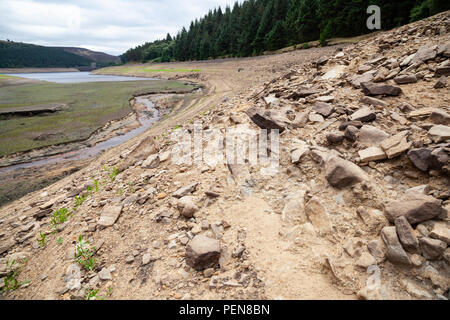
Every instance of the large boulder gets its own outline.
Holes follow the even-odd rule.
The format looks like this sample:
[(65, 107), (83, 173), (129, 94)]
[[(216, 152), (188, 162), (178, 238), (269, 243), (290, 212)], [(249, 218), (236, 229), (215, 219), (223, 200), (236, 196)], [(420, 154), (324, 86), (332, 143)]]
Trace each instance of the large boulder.
[(343, 159), (336, 156), (332, 156), (326, 161), (325, 168), (326, 178), (330, 184), (334, 187), (339, 188), (344, 188), (350, 186), (368, 179), (368, 175), (357, 165), (349, 161)]
[(186, 247), (186, 255), (185, 253), (186, 264), (199, 271), (210, 268), (214, 268), (218, 264), (220, 256), (220, 243), (218, 240), (214, 239), (201, 235), (196, 235), (192, 240)]
[(395, 220), (395, 219), (404, 215), (410, 224), (417, 224), (424, 221), (430, 220), (442, 214), (445, 209), (442, 206), (442, 201), (430, 196), (412, 192), (406, 194), (398, 200), (391, 201), (385, 205), (384, 210), (385, 215), (392, 224)]

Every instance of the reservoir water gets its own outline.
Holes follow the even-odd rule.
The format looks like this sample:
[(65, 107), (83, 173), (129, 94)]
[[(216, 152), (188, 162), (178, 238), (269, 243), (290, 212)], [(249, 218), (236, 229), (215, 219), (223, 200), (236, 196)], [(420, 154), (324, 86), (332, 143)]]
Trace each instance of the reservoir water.
[(50, 82), (59, 83), (71, 83), (94, 82), (128, 81), (153, 80), (160, 80), (154, 78), (132, 77), (121, 76), (107, 75), (102, 75), (92, 74), (89, 72), (54, 72), (52, 73), (25, 73), (7, 74), (7, 75), (19, 77)]

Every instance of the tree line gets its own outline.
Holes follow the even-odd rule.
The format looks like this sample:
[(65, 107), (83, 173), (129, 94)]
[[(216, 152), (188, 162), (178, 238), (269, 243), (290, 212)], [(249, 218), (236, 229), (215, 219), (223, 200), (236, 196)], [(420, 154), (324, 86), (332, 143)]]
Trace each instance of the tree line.
[(378, 5), (381, 9), (381, 17), (382, 29), (386, 30), (419, 20), (434, 14), (450, 9), (450, 1), (446, 0), (326, 0), (246, 0), (241, 3), (235, 2), (232, 8), (228, 6), (223, 10), (219, 7), (210, 11), (202, 18), (192, 21), (188, 29), (183, 27), (174, 38), (168, 33), (165, 39), (149, 42), (131, 49), (121, 56), (122, 62), (162, 62), (212, 59), (222, 57), (239, 57), (260, 55), (266, 51), (273, 51), (287, 46), (302, 44), (306, 47), (308, 42), (318, 40), (324, 45), (327, 39), (334, 37), (347, 37), (361, 35), (371, 31), (367, 29), (366, 22), (369, 16), (366, 11), (369, 5)]

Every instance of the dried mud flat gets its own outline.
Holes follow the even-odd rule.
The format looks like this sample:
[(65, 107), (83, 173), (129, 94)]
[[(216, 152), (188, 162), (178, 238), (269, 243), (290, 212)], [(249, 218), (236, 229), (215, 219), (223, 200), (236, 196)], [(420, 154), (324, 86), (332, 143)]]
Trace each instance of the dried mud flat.
[[(292, 52), (276, 56), (216, 62), (173, 64), (156, 67), (199, 68), (199, 73), (170, 75), (178, 79), (189, 79), (204, 84), (208, 91), (181, 112), (169, 117), (142, 135), (106, 153), (78, 172), (38, 192), (34, 192), (0, 210), (0, 264), (17, 259), (19, 288), (4, 293), (4, 299), (83, 299), (90, 295), (111, 299), (448, 299), (450, 283), (449, 188), (449, 111), (450, 93), (446, 83), (449, 72), (450, 42), (450, 13), (446, 12), (425, 20), (386, 32), (342, 48), (331, 47)], [(244, 134), (249, 130), (281, 128), (280, 169), (268, 176), (265, 168), (231, 164), (216, 167), (176, 165), (170, 155), (176, 145), (166, 135), (177, 125), (192, 130), (192, 120), (202, 120), (206, 131), (211, 126), (222, 129), (240, 124)], [(76, 196), (84, 196), (71, 217), (53, 235), (50, 220), (56, 209), (64, 207), (73, 210)], [(75, 261), (75, 250), (80, 234), (87, 242), (82, 246), (92, 250), (95, 262), (91, 271)], [(42, 233), (47, 235), (45, 245), (37, 241)], [(9, 269), (0, 270), (0, 278), (11, 274)], [(104, 169), (119, 167), (113, 175)]]

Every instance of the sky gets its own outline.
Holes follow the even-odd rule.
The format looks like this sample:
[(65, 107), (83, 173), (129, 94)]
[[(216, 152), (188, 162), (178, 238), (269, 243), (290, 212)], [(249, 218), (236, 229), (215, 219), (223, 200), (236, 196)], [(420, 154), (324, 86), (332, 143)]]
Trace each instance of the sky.
[(121, 54), (130, 48), (153, 40), (165, 38), (168, 32), (173, 36), (184, 26), (188, 28), (191, 21), (204, 16), (209, 10), (221, 6), (223, 10), (226, 5), (233, 6), (235, 0), (167, 0), (161, 1), (149, 0), (8, 0), (0, 0), (0, 40), (9, 40), (48, 46), (66, 46), (81, 47), (96, 51), (100, 51), (115, 55)]

